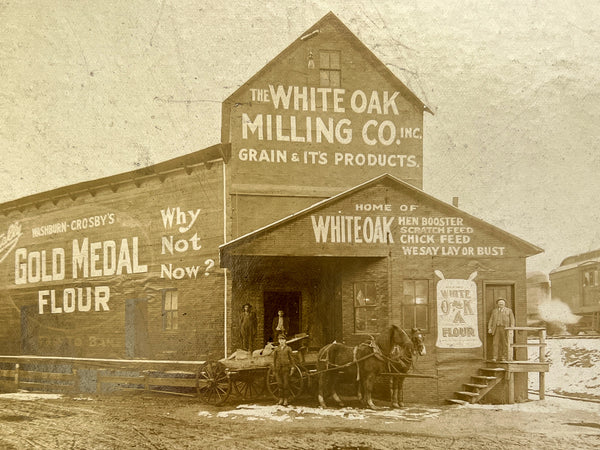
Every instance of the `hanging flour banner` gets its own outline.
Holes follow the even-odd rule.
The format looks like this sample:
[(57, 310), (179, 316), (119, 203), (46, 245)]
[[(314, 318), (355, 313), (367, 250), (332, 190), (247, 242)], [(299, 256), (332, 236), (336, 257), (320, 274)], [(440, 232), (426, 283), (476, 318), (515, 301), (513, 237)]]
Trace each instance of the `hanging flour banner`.
[(445, 279), (442, 271), (436, 270), (435, 273), (440, 279), (437, 284), (437, 305), (438, 333), (436, 346), (440, 348), (475, 348), (483, 346), (478, 333), (477, 288), (474, 280), (478, 272), (472, 273), (468, 279)]

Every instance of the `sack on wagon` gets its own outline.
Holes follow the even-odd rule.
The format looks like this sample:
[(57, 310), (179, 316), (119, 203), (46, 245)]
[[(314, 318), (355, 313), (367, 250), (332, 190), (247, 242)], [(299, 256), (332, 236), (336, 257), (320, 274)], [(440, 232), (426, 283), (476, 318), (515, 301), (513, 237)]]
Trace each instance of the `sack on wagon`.
[(253, 357), (262, 356), (268, 356), (272, 354), (276, 346), (271, 342), (268, 342), (263, 349), (259, 350), (255, 350), (252, 354)]
[(230, 355), (227, 359), (233, 359), (238, 360), (247, 359), (251, 357), (252, 355), (247, 351), (242, 349), (238, 349)]

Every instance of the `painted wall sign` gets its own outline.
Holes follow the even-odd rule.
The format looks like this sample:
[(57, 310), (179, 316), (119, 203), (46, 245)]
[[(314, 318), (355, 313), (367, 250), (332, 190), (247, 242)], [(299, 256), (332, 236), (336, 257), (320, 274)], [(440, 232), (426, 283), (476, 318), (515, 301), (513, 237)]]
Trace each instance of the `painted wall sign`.
[[(386, 76), (360, 51), (340, 38), (336, 29), (325, 27), (311, 43), (328, 47), (317, 55), (318, 66), (311, 70), (306, 66), (306, 50), (302, 45), (290, 50), (286, 57), (272, 62), (269, 70), (240, 90), (223, 105), (224, 121), (223, 142), (232, 142), (231, 166), (235, 184), (279, 185), (286, 193), (298, 187), (337, 187), (346, 185), (348, 179), (365, 180), (385, 172), (393, 174), (417, 186), (422, 187), (423, 139), (423, 105), (406, 90)], [(338, 64), (336, 72), (344, 82), (337, 85), (321, 79), (323, 64), (333, 54), (337, 55)]]
[(31, 232), (32, 237), (35, 238), (64, 233), (71, 231), (77, 231), (86, 230), (92, 228), (97, 228), (109, 225), (112, 225), (116, 223), (116, 215), (113, 211), (108, 213), (98, 214), (89, 216), (73, 218), (73, 219), (59, 221), (54, 223), (36, 226), (32, 227)]
[(172, 263), (161, 263), (160, 274), (160, 278), (179, 280), (185, 278), (196, 279), (199, 274), (209, 275), (215, 264), (213, 259), (207, 259), (198, 264), (194, 264), (200, 261), (194, 258), (194, 254), (202, 249), (202, 245), (198, 231), (194, 231), (193, 227), (197, 220), (201, 212), (200, 208), (193, 210), (186, 210), (178, 206), (176, 207), (169, 207), (160, 210), (164, 230), (170, 233), (161, 237), (161, 255), (179, 255), (179, 261), (191, 258), (193, 264), (185, 265), (175, 265)]
[[(422, 140), (422, 128), (397, 119), (401, 114), (397, 102), (401, 97), (399, 92), (371, 90), (366, 92), (360, 89), (351, 92), (340, 88), (270, 85), (266, 89), (249, 89), (249, 102), (256, 104), (262, 103), (271, 108), (275, 114), (243, 112), (241, 116), (241, 148), (238, 152), (239, 161), (262, 163), (292, 163), (310, 165), (404, 167), (418, 167), (417, 155), (388, 152), (355, 152), (337, 151), (330, 153), (319, 151), (291, 151), (283, 149), (248, 148), (248, 142), (262, 143), (262, 147), (270, 143), (305, 143), (350, 145), (355, 142), (367, 148), (379, 145), (386, 147), (400, 146), (404, 140)], [(346, 112), (353, 113), (354, 117), (347, 116)]]
[(474, 348), (481, 347), (482, 343), (479, 337), (478, 330), (477, 287), (474, 281), (478, 272), (473, 272), (468, 279), (446, 279), (441, 271), (435, 269), (435, 273), (440, 279), (437, 284), (437, 307), (438, 333), (436, 346), (440, 348)]
[[(42, 195), (39, 202), (10, 210), (0, 221), (0, 279), (1, 290), (0, 315), (8, 325), (0, 329), (0, 344), (5, 354), (25, 354), (92, 357), (147, 357), (154, 351), (176, 352), (183, 359), (193, 359), (206, 348), (222, 348), (210, 342), (222, 331), (222, 316), (211, 306), (223, 290), (220, 268), (215, 265), (219, 245), (223, 243), (223, 171), (218, 161), (210, 165), (194, 164), (191, 170), (170, 170), (162, 177), (149, 176), (117, 184), (90, 185), (89, 191), (74, 185), (73, 194), (57, 197)], [(166, 306), (170, 308), (169, 318), (177, 317), (177, 328), (181, 333), (176, 340), (162, 310)], [(199, 319), (210, 333), (201, 335), (196, 327)], [(190, 344), (199, 341), (208, 343), (199, 347)]]
[(28, 240), (19, 242), (19, 238), (23, 236), (22, 225), (16, 222), (10, 225), (6, 234), (0, 236), (0, 263), (15, 248), (13, 261), (5, 269), (12, 285), (25, 288), (31, 285), (36, 286), (35, 299), (37, 305), (36, 310), (39, 315), (81, 313), (111, 311), (114, 300), (113, 284), (122, 276), (126, 277), (139, 275), (156, 276), (167, 281), (192, 280), (207, 276), (214, 270), (214, 259), (209, 258), (203, 245), (204, 230), (200, 224), (201, 208), (188, 209), (181, 206), (169, 206), (161, 209), (149, 226), (144, 227), (143, 223), (126, 212), (109, 212), (48, 221), (44, 226), (36, 223), (27, 231)]
[[(78, 280), (127, 274), (139, 274), (148, 272), (148, 265), (140, 263), (139, 238), (135, 237), (93, 242), (87, 237), (72, 240), (69, 247), (55, 247), (50, 250), (29, 250), (24, 247), (15, 250), (14, 267), (14, 285), (21, 285), (70, 280), (77, 282)], [(78, 283), (76, 287), (69, 287), (59, 291), (55, 289), (39, 289), (38, 294), (38, 314), (52, 313), (50, 314), (96, 311), (109, 311), (110, 286), (81, 287)], [(67, 270), (67, 259), (70, 270)]]
[[(354, 214), (311, 215), (310, 219), (315, 243), (332, 244), (338, 245), (343, 244), (363, 245), (384, 244), (397, 244), (405, 256), (459, 256), (500, 257), (505, 255), (505, 246), (477, 246), (474, 228), (467, 225), (462, 217), (452, 216), (431, 216), (429, 211), (416, 204), (354, 204)], [(391, 214), (367, 214), (371, 212), (382, 212)], [(392, 215), (395, 211), (399, 215)]]
[(20, 238), (23, 234), (21, 229), (21, 225), (17, 222), (15, 222), (8, 226), (7, 232), (1, 235), (0, 236), (0, 263), (5, 259), (16, 246)]

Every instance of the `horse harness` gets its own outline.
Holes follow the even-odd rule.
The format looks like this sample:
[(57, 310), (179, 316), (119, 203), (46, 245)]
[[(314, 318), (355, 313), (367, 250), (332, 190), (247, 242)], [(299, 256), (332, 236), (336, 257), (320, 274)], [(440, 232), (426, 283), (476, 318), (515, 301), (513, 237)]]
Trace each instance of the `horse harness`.
[[(413, 359), (412, 351), (407, 352), (403, 350), (403, 356), (396, 359), (391, 358), (387, 358), (388, 372), (392, 373), (397, 372), (401, 373), (403, 371), (408, 371), (412, 367), (414, 362)], [(397, 365), (402, 365), (401, 369), (397, 369)], [(408, 353), (408, 355), (405, 354)]]
[[(327, 345), (324, 350), (323, 355), (319, 360), (326, 363), (326, 369), (322, 371), (319, 371), (320, 373), (330, 371), (342, 369), (350, 366), (356, 364), (357, 376), (356, 381), (360, 381), (360, 367), (359, 363), (369, 358), (374, 357), (381, 361), (392, 361), (390, 358), (384, 355), (374, 338), (371, 335), (371, 339), (369, 342), (365, 342), (353, 347), (353, 359), (351, 362), (341, 365), (336, 364), (331, 362), (329, 356), (329, 351), (335, 342)], [(357, 355), (359, 348), (365, 346), (371, 348), (372, 352), (357, 359)]]

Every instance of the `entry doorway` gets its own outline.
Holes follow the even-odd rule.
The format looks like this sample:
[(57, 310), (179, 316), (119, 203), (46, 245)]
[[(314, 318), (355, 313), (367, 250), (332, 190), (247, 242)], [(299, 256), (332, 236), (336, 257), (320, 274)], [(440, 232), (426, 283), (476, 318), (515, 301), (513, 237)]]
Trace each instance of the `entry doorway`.
[(146, 299), (126, 299), (125, 324), (125, 344), (126, 356), (129, 358), (143, 358), (148, 357), (148, 303)]
[(264, 307), (264, 343), (271, 339), (276, 340), (272, 330), (273, 319), (278, 316), (278, 310), (284, 310), (285, 317), (289, 317), (289, 325), (290, 329), (288, 334), (291, 336), (300, 332), (300, 327), (301, 319), (300, 315), (301, 309), (301, 292), (297, 291), (264, 291), (263, 297)]
[(492, 358), (493, 354), (493, 341), (492, 336), (488, 334), (488, 324), (493, 310), (496, 306), (496, 301), (500, 298), (504, 298), (506, 301), (506, 306), (514, 311), (514, 284), (485, 284), (485, 321), (484, 325), (485, 333), (485, 347), (486, 351), (485, 358), (488, 359)]

